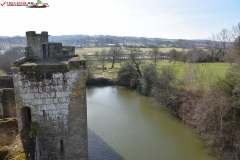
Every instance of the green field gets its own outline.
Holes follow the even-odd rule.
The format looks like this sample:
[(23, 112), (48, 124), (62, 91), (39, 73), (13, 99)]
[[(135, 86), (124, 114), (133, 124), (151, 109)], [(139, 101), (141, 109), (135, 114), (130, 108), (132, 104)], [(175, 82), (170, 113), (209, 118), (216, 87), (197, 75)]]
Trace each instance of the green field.
[(79, 55), (86, 54), (90, 54), (90, 55), (95, 53), (97, 51), (101, 52), (103, 48), (104, 49), (110, 50), (109, 49), (111, 48), (109, 47), (104, 47), (106, 48), (103, 47), (101, 48), (91, 48), (77, 49), (75, 51), (76, 54), (81, 54)]
[[(110, 50), (109, 49), (111, 48), (109, 47), (101, 47), (97, 48), (90, 48), (76, 49), (75, 52), (77, 54), (83, 55), (84, 54), (90, 54), (90, 55), (95, 53), (97, 51), (101, 52), (103, 48), (104, 49)], [(160, 51), (164, 53), (166, 53), (173, 49), (176, 49), (178, 51), (184, 50), (181, 48), (159, 48), (159, 52)], [(153, 49), (149, 48), (140, 48), (140, 49), (143, 53), (147, 53)], [(125, 53), (129, 51), (126, 50), (123, 50)]]
[[(205, 82), (206, 81), (210, 81), (207, 83), (214, 83), (214, 81), (218, 78), (216, 77), (224, 78), (225, 74), (227, 70), (230, 66), (229, 63), (205, 63), (189, 64), (181, 62), (179, 63), (180, 62), (172, 63), (174, 62), (169, 63), (168, 60), (162, 60), (164, 61), (159, 61), (157, 65), (157, 70), (160, 70), (161, 67), (168, 66), (175, 68), (177, 71), (177, 77), (180, 79), (184, 78), (184, 72), (185, 68), (189, 68), (196, 67), (197, 65), (199, 74), (201, 77), (204, 84)], [(112, 77), (112, 78), (117, 76), (118, 69), (122, 66), (121, 65), (120, 63), (115, 63), (115, 68), (113, 69), (109, 69), (111, 67), (111, 63), (110, 62), (106, 64), (107, 69), (103, 73), (104, 77)], [(102, 70), (95, 70), (92, 72), (96, 75), (100, 75), (102, 72)], [(152, 61), (148, 60), (142, 66), (142, 68), (149, 63), (152, 63)]]
[(158, 69), (159, 69), (164, 66), (171, 66), (178, 70), (178, 77), (181, 78), (183, 76), (184, 68), (188, 66), (186, 65), (196, 65), (198, 66), (200, 71), (207, 73), (207, 72), (211, 72), (216, 76), (223, 78), (225, 75), (227, 68), (229, 68), (229, 63), (203, 63), (189, 64), (181, 62), (179, 63), (180, 62), (172, 63), (174, 62), (169, 63), (168, 60), (166, 60), (158, 62)]
[[(166, 53), (173, 49), (178, 50), (176, 51), (181, 51), (184, 49), (180, 48), (159, 48), (159, 52), (160, 51), (164, 53)], [(148, 52), (152, 50), (151, 48), (141, 48), (139, 49), (143, 52)], [(185, 50), (187, 50), (186, 48)]]
[[(157, 70), (159, 70), (159, 72), (161, 68), (165, 66), (170, 66), (176, 69), (177, 71), (177, 77), (180, 79), (186, 79), (187, 72), (190, 72), (187, 70), (191, 70), (191, 68), (197, 68), (198, 84), (200, 84), (204, 86), (208, 86), (210, 83), (214, 83), (216, 81), (217, 77), (224, 78), (227, 68), (229, 68), (229, 63), (203, 63), (191, 64), (180, 62), (173, 63), (172, 61), (170, 64), (168, 60), (163, 60), (158, 62), (157, 66)], [(101, 76), (108, 77), (113, 77), (111, 78), (117, 77), (117, 73), (120, 67), (121, 67), (121, 63), (115, 63), (115, 68), (110, 70), (111, 66), (111, 61), (106, 64), (107, 71), (106, 69), (104, 72), (100, 69), (94, 69), (93, 72), (94, 76), (98, 76), (103, 77)], [(76, 53), (81, 55), (84, 54), (89, 54), (89, 55), (93, 54), (97, 51), (102, 51), (100, 50), (105, 49), (109, 50), (111, 48), (85, 48), (81, 50), (76, 50)], [(145, 60), (143, 64), (141, 66), (142, 68), (149, 63), (153, 63), (153, 60)], [(151, 48), (141, 48), (142, 52), (146, 54), (150, 51), (151, 51)], [(172, 48), (160, 48), (160, 51), (165, 52), (163, 53), (169, 52)], [(175, 48), (175, 49), (179, 51), (183, 49), (180, 48)], [(93, 62), (97, 65), (99, 65), (97, 61)], [(127, 54), (127, 50), (123, 50), (126, 52)]]

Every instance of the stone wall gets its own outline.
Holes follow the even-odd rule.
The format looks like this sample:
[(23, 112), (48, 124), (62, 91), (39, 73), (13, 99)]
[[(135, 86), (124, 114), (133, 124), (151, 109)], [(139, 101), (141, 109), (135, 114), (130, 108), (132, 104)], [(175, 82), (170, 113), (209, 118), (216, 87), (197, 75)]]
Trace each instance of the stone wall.
[(13, 77), (10, 75), (6, 75), (8, 76), (0, 76), (0, 88), (13, 88)]
[(42, 45), (45, 44), (46, 46), (46, 55), (48, 55), (47, 50), (48, 52), (48, 44), (47, 46), (48, 42), (48, 32), (43, 32), (40, 34), (36, 34), (36, 32), (34, 31), (28, 31), (27, 33), (26, 31), (27, 41), (27, 47), (29, 48), (25, 48), (25, 52), (26, 51), (25, 55), (27, 55), (31, 58), (43, 58), (43, 50)]
[(62, 53), (62, 43), (48, 43), (48, 50), (49, 56), (47, 57), (51, 58), (54, 58), (61, 57)]
[(3, 89), (2, 101), (4, 116), (4, 118), (16, 118), (16, 114), (15, 99), (14, 89)]
[(36, 123), (31, 123), (31, 126), (27, 127), (26, 127), (18, 133), (14, 140), (7, 148), (7, 154), (4, 159), (5, 160), (38, 160), (36, 157), (35, 153), (36, 139), (37, 136)]
[(13, 142), (15, 138), (18, 133), (18, 132), (17, 120), (15, 119), (3, 119), (5, 120), (0, 120), (0, 146), (4, 146), (9, 145)]
[(2, 102), (2, 98), (3, 92), (1, 88), (0, 91), (0, 118), (1, 120), (4, 116), (3, 107)]
[(16, 118), (16, 113), (15, 102), (15, 98), (14, 89), (6, 88), (2, 89), (0, 89), (0, 118)]
[(75, 53), (75, 47), (73, 46), (63, 46), (62, 49), (62, 54), (63, 56), (70, 55), (74, 55)]
[[(16, 67), (13, 75), (14, 83), (14, 87), (16, 95), (16, 106), (17, 116), (19, 120), (18, 125), (19, 131), (27, 124), (27, 120), (31, 120), (33, 122), (37, 122), (39, 149), (40, 159), (82, 159), (87, 159), (88, 154), (87, 135), (87, 123), (86, 100), (86, 73), (85, 68), (74, 67), (72, 68), (66, 65), (56, 66), (35, 66), (35, 68), (31, 67)], [(27, 107), (29, 108), (31, 117), (22, 117)]]
[(15, 104), (15, 97), (13, 87), (13, 77), (12, 75), (8, 75), (6, 76), (0, 76), (0, 119), (3, 118), (10, 118), (10, 117), (14, 118), (16, 117)]

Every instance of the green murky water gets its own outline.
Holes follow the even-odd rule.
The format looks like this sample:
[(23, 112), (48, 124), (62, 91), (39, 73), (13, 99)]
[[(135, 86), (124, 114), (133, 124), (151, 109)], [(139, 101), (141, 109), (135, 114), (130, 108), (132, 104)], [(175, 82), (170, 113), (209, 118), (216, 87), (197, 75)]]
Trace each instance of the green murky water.
[(202, 148), (202, 143), (193, 130), (171, 115), (164, 111), (156, 109), (152, 106), (147, 97), (141, 95), (135, 92), (133, 92), (121, 87), (114, 87), (108, 86), (106, 87), (92, 87), (87, 89), (87, 104), (88, 116), (89, 138), (89, 159), (118, 159), (141, 160), (211, 160), (215, 158), (209, 156)]

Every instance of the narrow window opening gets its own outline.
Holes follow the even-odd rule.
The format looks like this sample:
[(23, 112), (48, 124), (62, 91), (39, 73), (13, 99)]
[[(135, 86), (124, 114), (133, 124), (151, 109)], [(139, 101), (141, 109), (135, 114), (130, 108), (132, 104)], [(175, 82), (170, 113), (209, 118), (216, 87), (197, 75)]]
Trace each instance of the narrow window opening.
[(48, 58), (52, 57), (51, 56), (50, 51), (50, 47), (48, 47)]
[(46, 79), (52, 79), (52, 74), (50, 73), (46, 73)]
[(40, 158), (41, 156), (41, 150), (39, 152), (40, 154)]
[(31, 122), (31, 113), (30, 108), (27, 108), (27, 114), (28, 122)]
[(23, 127), (29, 126), (31, 123), (31, 109), (28, 107), (23, 107), (21, 110), (22, 119)]
[(47, 55), (46, 50), (46, 44), (42, 44), (43, 56), (43, 58), (46, 58), (47, 57), (46, 53)]
[(44, 119), (46, 115), (45, 114), (45, 110), (43, 110), (43, 117)]
[(64, 152), (63, 140), (61, 138), (60, 143), (61, 152)]

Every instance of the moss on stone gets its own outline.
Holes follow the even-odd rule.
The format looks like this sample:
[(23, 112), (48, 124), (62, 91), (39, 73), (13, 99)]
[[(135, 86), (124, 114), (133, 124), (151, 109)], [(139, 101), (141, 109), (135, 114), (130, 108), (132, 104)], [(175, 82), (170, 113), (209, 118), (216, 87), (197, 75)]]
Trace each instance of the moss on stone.
[(0, 128), (16, 128), (17, 130), (17, 119), (15, 118), (5, 118), (1, 120), (0, 121)]
[(2, 159), (3, 160), (6, 156), (8, 152), (8, 151), (7, 147), (3, 146), (0, 146), (0, 159)]
[(20, 132), (14, 141), (12, 145), (9, 146), (9, 150), (7, 155), (6, 158), (7, 159), (22, 160), (26, 160), (31, 159), (34, 155), (35, 148), (36, 144), (35, 142), (37, 134), (36, 127), (35, 128), (36, 123), (32, 123), (31, 126), (27, 127), (26, 127), (20, 131)]

